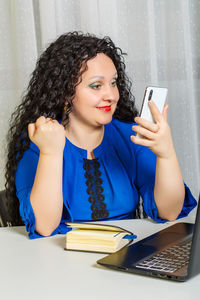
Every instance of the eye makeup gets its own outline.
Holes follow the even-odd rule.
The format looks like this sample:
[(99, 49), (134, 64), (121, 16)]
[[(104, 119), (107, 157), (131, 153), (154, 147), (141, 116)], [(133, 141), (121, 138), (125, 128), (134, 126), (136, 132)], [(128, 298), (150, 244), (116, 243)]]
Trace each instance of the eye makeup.
[(94, 89), (99, 87), (101, 85), (98, 83), (93, 83), (89, 84), (89, 87), (94, 88)]

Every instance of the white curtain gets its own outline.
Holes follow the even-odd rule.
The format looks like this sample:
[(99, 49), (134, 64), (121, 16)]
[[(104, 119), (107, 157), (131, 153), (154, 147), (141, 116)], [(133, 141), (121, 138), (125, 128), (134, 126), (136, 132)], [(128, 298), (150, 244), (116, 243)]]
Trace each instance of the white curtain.
[(4, 189), (4, 172), (5, 156), (4, 152), (6, 141), (5, 136), (8, 129), (8, 121), (15, 106), (19, 104), (21, 95), (26, 87), (37, 58), (49, 43), (62, 33), (77, 30), (93, 33), (101, 36), (108, 35), (129, 55), (126, 57), (127, 71), (133, 82), (133, 90), (138, 108), (140, 107), (144, 90), (147, 85), (165, 86), (169, 88), (168, 99), (170, 106), (168, 118), (172, 131), (176, 149), (185, 182), (189, 185), (196, 198), (200, 190), (200, 84), (200, 53), (199, 49), (200, 35), (200, 0), (84, 0), (0, 0), (0, 84), (0, 189)]

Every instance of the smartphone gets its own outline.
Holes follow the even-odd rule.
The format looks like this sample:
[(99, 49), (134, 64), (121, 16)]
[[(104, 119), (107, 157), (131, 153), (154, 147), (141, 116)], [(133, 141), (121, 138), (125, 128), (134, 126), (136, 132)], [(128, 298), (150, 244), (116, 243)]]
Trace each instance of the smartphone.
[(148, 102), (148, 101), (152, 100), (156, 105), (160, 112), (162, 113), (165, 103), (167, 95), (168, 90), (167, 88), (159, 87), (152, 87), (150, 86), (145, 89), (145, 91), (143, 101), (140, 113), (140, 117), (141, 117), (151, 122), (154, 122), (154, 120), (149, 107)]

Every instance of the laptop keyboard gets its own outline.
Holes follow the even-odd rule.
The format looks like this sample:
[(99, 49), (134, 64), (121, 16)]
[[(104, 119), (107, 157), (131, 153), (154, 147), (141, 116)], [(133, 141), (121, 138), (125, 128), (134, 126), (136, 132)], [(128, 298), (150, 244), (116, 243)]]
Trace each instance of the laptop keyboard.
[(176, 245), (166, 249), (148, 258), (137, 264), (136, 265), (137, 268), (141, 268), (151, 270), (168, 272), (172, 273), (179, 269), (188, 263), (190, 254), (191, 242), (191, 241), (185, 244), (181, 245)]

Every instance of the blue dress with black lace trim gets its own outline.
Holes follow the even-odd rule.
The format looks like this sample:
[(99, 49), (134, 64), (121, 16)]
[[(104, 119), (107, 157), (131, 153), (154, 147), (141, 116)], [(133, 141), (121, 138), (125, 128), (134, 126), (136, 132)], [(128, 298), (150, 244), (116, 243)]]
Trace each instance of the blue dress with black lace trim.
[[(87, 160), (87, 151), (75, 146), (66, 138), (63, 159), (63, 212), (60, 224), (52, 234), (61, 233), (65, 233), (69, 230), (65, 224), (66, 221), (77, 222), (102, 220), (129, 219), (134, 217), (134, 213), (138, 205), (140, 196), (142, 196), (145, 212), (149, 217), (157, 222), (166, 222), (166, 220), (159, 218), (154, 198), (154, 191), (156, 160), (156, 155), (146, 147), (133, 144), (129, 137), (134, 134), (132, 130), (132, 124), (123, 122), (113, 119), (111, 123), (105, 125), (104, 137), (100, 145), (93, 150), (95, 158), (91, 160)], [(30, 201), (30, 195), (35, 176), (40, 152), (38, 148), (34, 143), (30, 142), (29, 149), (24, 152), (23, 156), (18, 165), (15, 179), (17, 194), (20, 204), (20, 214), (26, 226), (30, 238), (42, 237), (35, 230), (35, 216)], [(189, 189), (185, 183), (185, 199), (183, 208), (178, 218), (185, 217), (197, 204)]]

